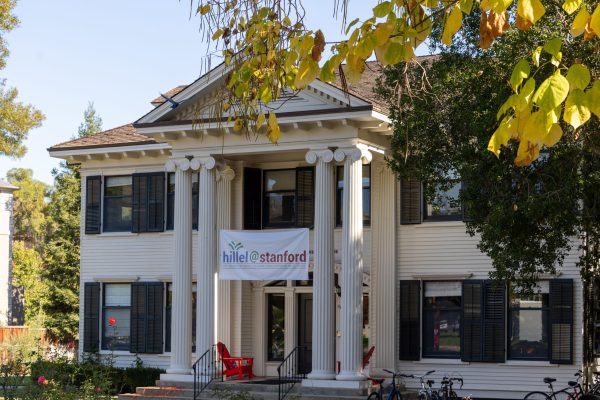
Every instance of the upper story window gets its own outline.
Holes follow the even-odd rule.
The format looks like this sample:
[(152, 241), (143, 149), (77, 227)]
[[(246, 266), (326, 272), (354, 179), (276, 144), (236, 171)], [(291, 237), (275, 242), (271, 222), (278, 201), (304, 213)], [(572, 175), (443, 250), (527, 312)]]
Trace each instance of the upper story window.
[(301, 168), (277, 170), (265, 170), (263, 174), (262, 219), (262, 228), (312, 227), (314, 216), (314, 167), (302, 167)]
[[(167, 217), (166, 230), (174, 230), (174, 215), (175, 181), (175, 173), (169, 173), (167, 177)], [(199, 183), (199, 174), (195, 172), (192, 176), (192, 228), (197, 230), (198, 229)]]
[(434, 193), (431, 200), (424, 199), (424, 210), (423, 219), (426, 221), (445, 221), (462, 220), (463, 216), (462, 207), (459, 196), (462, 185), (460, 181), (456, 181), (452, 186), (447, 189), (445, 189), (438, 185), (434, 189)]
[(132, 225), (132, 175), (127, 176), (112, 176), (104, 178), (105, 189), (104, 192), (104, 213), (103, 230), (106, 232), (127, 231), (131, 231)]
[[(363, 226), (370, 226), (371, 218), (371, 164), (362, 165), (362, 183), (363, 217)], [(336, 225), (341, 226), (343, 222), (342, 218), (343, 214), (343, 209), (344, 167), (339, 165), (336, 169)]]
[(509, 294), (509, 350), (508, 359), (514, 359), (537, 360), (549, 360), (549, 281), (540, 282), (540, 292), (529, 296), (517, 295), (512, 289)]
[(268, 227), (291, 226), (295, 225), (296, 215), (296, 169), (289, 169), (287, 170), (272, 170), (264, 172), (264, 182), (265, 186), (264, 197), (264, 208), (265, 210), (264, 227)]

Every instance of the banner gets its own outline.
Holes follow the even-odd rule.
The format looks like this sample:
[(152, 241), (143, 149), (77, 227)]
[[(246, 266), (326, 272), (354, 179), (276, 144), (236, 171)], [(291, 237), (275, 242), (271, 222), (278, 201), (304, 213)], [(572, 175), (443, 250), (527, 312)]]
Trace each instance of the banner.
[(242, 231), (238, 230), (220, 230), (219, 267), (219, 279), (224, 280), (308, 280), (309, 248), (309, 229), (304, 228), (300, 229)]

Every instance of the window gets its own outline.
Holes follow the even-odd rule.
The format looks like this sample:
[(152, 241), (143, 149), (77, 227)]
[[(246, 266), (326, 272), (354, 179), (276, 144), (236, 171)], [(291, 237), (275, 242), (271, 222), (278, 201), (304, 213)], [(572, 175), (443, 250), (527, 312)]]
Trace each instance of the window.
[(268, 294), (267, 327), (268, 338), (267, 349), (268, 352), (267, 357), (267, 361), (282, 361), (285, 356), (285, 342), (284, 338), (285, 334), (285, 298), (284, 294)]
[(459, 195), (461, 187), (461, 182), (457, 181), (450, 187), (446, 191), (438, 185), (434, 188), (433, 198), (429, 200), (424, 198), (424, 213), (423, 218), (427, 221), (449, 221), (462, 220), (463, 216), (461, 203), (459, 199)]
[[(167, 223), (166, 230), (174, 230), (174, 215), (175, 181), (175, 173), (169, 173), (167, 179)], [(192, 176), (192, 228), (197, 230), (198, 229), (199, 183), (199, 174), (195, 173)]]
[(296, 170), (291, 170), (277, 170), (265, 171), (264, 175), (265, 189), (264, 197), (265, 219), (264, 227), (274, 227), (295, 226), (296, 192)]
[(509, 359), (534, 360), (549, 360), (549, 281), (544, 282), (540, 282), (540, 292), (529, 296), (516, 295), (512, 289), (509, 295)]
[(130, 284), (104, 284), (102, 335), (102, 349), (115, 350), (130, 350), (130, 323), (131, 289)]
[[(171, 327), (172, 305), (172, 283), (167, 283), (167, 294), (165, 316), (165, 352), (171, 352)], [(192, 288), (192, 351), (195, 352), (196, 332), (196, 309), (197, 287), (196, 283), (193, 283)]]
[[(363, 204), (363, 226), (370, 226), (371, 216), (371, 164), (363, 165), (362, 170), (362, 182)], [(339, 165), (336, 169), (336, 225), (341, 227), (342, 223), (343, 208), (344, 167)]]
[(114, 176), (105, 178), (104, 207), (104, 231), (108, 232), (125, 231), (131, 231), (132, 225), (132, 176)]
[(424, 289), (423, 318), (423, 357), (456, 358), (460, 357), (461, 327), (461, 293), (462, 289), (461, 282), (424, 282)]

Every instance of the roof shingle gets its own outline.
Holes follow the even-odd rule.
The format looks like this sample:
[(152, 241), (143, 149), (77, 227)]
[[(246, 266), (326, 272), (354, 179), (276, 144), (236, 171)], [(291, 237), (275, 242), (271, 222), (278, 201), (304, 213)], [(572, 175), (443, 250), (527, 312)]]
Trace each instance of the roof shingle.
[(141, 134), (137, 133), (135, 128), (132, 124), (129, 124), (108, 130), (86, 137), (71, 140), (55, 145), (48, 149), (50, 151), (58, 150), (75, 149), (102, 147), (123, 146), (141, 144), (150, 144), (157, 143), (155, 140)]

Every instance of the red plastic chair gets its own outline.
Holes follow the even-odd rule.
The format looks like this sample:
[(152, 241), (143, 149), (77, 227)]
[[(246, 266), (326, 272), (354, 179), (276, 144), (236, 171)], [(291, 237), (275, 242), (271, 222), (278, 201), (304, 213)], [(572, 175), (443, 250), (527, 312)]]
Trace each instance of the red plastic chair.
[[(369, 364), (373, 354), (375, 350), (375, 346), (372, 346), (363, 357), (362, 362), (362, 369), (366, 368)], [(339, 375), (341, 367), (341, 362), (337, 360), (337, 372)]]
[(232, 357), (229, 352), (226, 346), (222, 342), (218, 342), (217, 347), (219, 354), (224, 366), (223, 374), (227, 377), (238, 375), (238, 380), (242, 380), (244, 374), (247, 374), (249, 379), (253, 379), (253, 373), (252, 369), (253, 365), (253, 358), (249, 357)]

